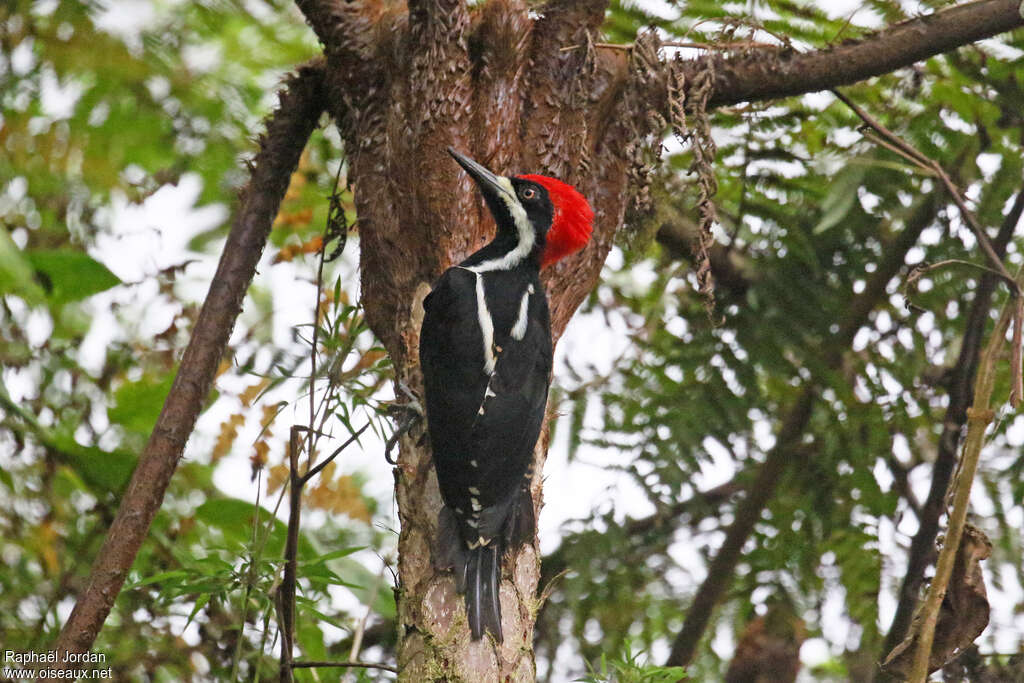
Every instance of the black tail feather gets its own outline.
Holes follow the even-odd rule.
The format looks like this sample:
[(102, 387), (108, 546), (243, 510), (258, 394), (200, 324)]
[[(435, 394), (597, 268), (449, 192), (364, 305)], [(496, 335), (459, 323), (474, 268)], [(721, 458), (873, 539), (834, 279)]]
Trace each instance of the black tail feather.
[[(482, 638), (485, 630), (489, 630), (499, 643), (503, 640), (500, 603), (501, 566), (505, 549), (513, 549), (532, 541), (535, 533), (535, 519), (532, 501), (528, 487), (524, 485), (504, 510), (500, 534), (491, 538), (488, 543), (469, 548), (460, 531), (460, 523), (449, 507), (443, 506), (439, 515), (438, 544), (435, 565), (439, 569), (453, 569), (457, 591), (464, 595), (470, 629), (474, 640)], [(473, 538), (477, 528), (465, 528), (471, 532), (469, 536)], [(475, 539), (481, 538), (477, 532)]]
[(465, 572), (466, 578), (465, 600), (470, 628), (474, 641), (482, 638), (484, 630), (489, 630), (499, 643), (503, 640), (499, 594), (501, 553), (497, 543), (493, 542), (488, 545), (469, 550)]

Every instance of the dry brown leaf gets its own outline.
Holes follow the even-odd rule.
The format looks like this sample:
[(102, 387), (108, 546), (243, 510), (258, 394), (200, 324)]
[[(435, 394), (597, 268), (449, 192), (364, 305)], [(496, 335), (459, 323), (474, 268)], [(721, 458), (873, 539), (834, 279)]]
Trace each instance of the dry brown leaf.
[(215, 376), (219, 378), (222, 374), (229, 370), (232, 366), (231, 360), (224, 358), (226, 359), (222, 359), (219, 365)]
[(240, 394), (239, 398), (243, 406), (250, 407), (253, 402), (266, 388), (270, 383), (270, 378), (265, 378), (247, 388)]
[(229, 453), (238, 434), (239, 428), (245, 421), (244, 415), (237, 413), (230, 416), (228, 419), (221, 423), (221, 428), (211, 455), (211, 461), (215, 463), (224, 456)]
[(289, 469), (287, 465), (280, 463), (269, 468), (267, 478), (267, 495), (269, 496), (273, 494), (288, 481), (289, 475)]
[(268, 456), (270, 449), (269, 443), (261, 439), (254, 444), (254, 454), (250, 457), (251, 469), (251, 481), (255, 480), (258, 474), (265, 466), (268, 460)]
[(273, 227), (278, 228), (282, 226), (289, 226), (291, 227), (308, 225), (312, 218), (313, 212), (312, 208), (306, 208), (291, 212), (283, 212), (279, 214)]
[(260, 420), (260, 425), (262, 430), (260, 440), (266, 440), (273, 435), (273, 431), (270, 428), (270, 426), (276, 418), (278, 414), (278, 405), (274, 404), (275, 405), (264, 405), (262, 408), (262, 414)]
[(58, 535), (51, 521), (47, 519), (42, 522), (39, 528), (39, 534), (38, 538), (41, 553), (47, 572), (51, 576), (56, 576), (59, 572), (60, 566), (58, 558), (57, 549)]
[[(964, 652), (984, 630), (988, 623), (990, 610), (980, 562), (990, 557), (992, 545), (984, 533), (970, 523), (964, 529), (949, 584), (939, 612), (929, 664), (929, 673), (938, 670)], [(883, 664), (885, 671), (893, 675), (905, 677), (910, 674), (917, 645), (920, 620), (916, 617), (907, 638), (893, 649)]]

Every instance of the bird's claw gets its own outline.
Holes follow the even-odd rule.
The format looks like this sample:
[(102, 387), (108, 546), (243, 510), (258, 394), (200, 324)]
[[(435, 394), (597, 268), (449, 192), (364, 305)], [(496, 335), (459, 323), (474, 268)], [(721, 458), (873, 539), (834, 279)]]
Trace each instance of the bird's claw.
[(418, 422), (425, 419), (425, 412), (422, 405), (407, 385), (401, 381), (397, 381), (398, 388), (409, 400), (405, 403), (394, 403), (388, 408), (389, 416), (397, 422), (396, 430), (386, 442), (385, 459), (390, 465), (397, 465), (391, 454), (399, 439), (408, 432)]

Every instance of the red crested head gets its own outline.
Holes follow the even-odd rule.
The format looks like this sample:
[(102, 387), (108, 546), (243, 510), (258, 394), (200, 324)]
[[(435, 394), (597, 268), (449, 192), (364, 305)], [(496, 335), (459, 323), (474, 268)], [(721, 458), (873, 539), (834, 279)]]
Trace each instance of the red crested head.
[(546, 189), (553, 206), (552, 224), (546, 236), (546, 245), (541, 258), (541, 268), (545, 267), (579, 250), (585, 246), (591, 235), (594, 213), (584, 196), (573, 187), (559, 180), (541, 175), (530, 174), (517, 177), (537, 183)]

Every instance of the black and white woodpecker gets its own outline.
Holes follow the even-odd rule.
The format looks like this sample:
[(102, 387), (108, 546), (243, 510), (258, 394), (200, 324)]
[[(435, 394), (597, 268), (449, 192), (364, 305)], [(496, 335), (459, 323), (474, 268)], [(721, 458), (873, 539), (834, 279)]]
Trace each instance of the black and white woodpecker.
[(503, 553), (532, 539), (536, 527), (530, 492), (534, 448), (542, 428), (552, 367), (552, 342), (546, 293), (540, 279), (540, 269), (585, 246), (592, 231), (593, 211), (578, 190), (558, 180), (538, 175), (498, 176), (480, 164), (449, 148), (449, 152), (478, 185), (498, 228), (494, 240), (445, 272), (425, 299), (419, 351), (424, 382), (427, 419), (436, 472), (444, 505), (440, 513), (438, 555), (443, 567), (454, 569), (458, 591), (464, 594), (472, 639), (480, 639), (486, 629), (500, 642), (502, 637), (499, 591)]

